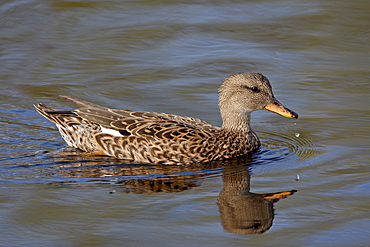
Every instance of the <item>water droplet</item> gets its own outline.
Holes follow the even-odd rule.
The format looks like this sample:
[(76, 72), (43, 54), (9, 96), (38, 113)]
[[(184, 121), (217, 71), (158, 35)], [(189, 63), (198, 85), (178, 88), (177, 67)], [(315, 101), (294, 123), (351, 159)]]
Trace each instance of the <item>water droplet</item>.
[(296, 174), (296, 179), (294, 180), (298, 181), (300, 178), (299, 174)]
[(295, 136), (298, 137), (300, 136), (300, 133), (299, 132), (295, 132)]

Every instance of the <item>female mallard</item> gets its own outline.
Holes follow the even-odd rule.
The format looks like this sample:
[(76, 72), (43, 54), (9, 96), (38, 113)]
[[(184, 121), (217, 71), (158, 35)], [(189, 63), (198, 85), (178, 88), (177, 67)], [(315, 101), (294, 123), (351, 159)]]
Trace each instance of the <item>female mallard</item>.
[(270, 83), (266, 77), (258, 73), (239, 73), (230, 76), (225, 79), (219, 90), (219, 107), (223, 122), (221, 127), (215, 127), (199, 119), (163, 113), (110, 109), (79, 99), (66, 96), (60, 96), (71, 101), (81, 108), (70, 111), (59, 111), (41, 103), (35, 106), (39, 113), (57, 125), (62, 136), (68, 145), (96, 155), (106, 155), (136, 163), (175, 164), (187, 164), (225, 159), (245, 155), (259, 148), (260, 142), (256, 134), (250, 128), (250, 112), (257, 110), (268, 110), (289, 118), (298, 118), (297, 114), (286, 108), (275, 99)]

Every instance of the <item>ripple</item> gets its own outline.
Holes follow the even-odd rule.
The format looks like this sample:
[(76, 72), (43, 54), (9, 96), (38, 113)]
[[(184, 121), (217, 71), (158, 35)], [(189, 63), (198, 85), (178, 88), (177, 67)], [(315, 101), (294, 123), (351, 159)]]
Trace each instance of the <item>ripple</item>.
[(259, 164), (267, 163), (289, 159), (295, 158), (297, 157), (299, 161), (303, 161), (319, 155), (323, 153), (325, 149), (318, 147), (315, 141), (311, 138), (296, 134), (292, 135), (287, 135), (282, 133), (276, 132), (272, 132), (260, 131), (261, 140), (262, 144), (260, 151), (253, 156), (254, 160), (254, 163)]

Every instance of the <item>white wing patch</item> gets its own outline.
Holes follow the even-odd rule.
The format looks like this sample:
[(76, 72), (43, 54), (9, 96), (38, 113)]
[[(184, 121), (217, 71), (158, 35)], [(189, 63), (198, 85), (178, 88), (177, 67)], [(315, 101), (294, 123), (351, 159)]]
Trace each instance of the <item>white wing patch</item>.
[(119, 131), (112, 129), (105, 128), (101, 126), (100, 125), (101, 131), (102, 133), (111, 134), (109, 135), (118, 136), (123, 136)]

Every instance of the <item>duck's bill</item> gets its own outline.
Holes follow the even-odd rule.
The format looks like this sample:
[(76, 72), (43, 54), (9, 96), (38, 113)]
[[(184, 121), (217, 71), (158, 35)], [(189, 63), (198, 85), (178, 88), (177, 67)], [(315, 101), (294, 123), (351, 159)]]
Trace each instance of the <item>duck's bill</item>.
[(270, 111), (276, 113), (285, 117), (293, 118), (296, 119), (298, 118), (298, 114), (283, 106), (278, 100), (274, 99), (269, 104), (264, 107), (264, 110)]

